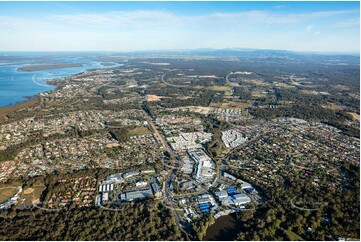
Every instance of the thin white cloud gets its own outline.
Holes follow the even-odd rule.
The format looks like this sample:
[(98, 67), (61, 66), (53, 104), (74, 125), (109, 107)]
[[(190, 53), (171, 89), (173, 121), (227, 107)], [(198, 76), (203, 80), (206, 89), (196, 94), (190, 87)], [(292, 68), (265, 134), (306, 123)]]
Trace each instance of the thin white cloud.
[[(322, 34), (312, 24), (327, 18), (327, 23), (332, 27), (336, 20), (329, 17), (340, 16), (337, 20), (350, 18), (353, 13), (358, 13), (358, 10), (338, 11), (330, 11), (296, 14), (283, 14), (272, 11), (250, 11), (226, 13), (221, 12), (204, 15), (181, 15), (166, 11), (117, 11), (100, 14), (93, 13), (50, 15), (42, 17), (38, 16), (34, 19), (0, 16), (0, 50), (127, 50), (201, 48), (205, 47), (214, 48), (241, 47), (304, 50), (317, 49), (321, 50), (347, 48), (354, 49), (359, 47), (359, 35), (354, 31), (350, 31), (343, 35), (338, 35), (324, 30), (321, 25), (317, 23), (317, 28), (321, 28)], [(306, 30), (310, 33), (301, 40), (299, 33)], [(355, 24), (355, 19), (342, 23), (348, 25)], [(317, 36), (317, 41), (312, 41), (309, 35)], [(323, 45), (324, 40), (327, 35), (328, 46)]]
[(88, 25), (98, 27), (104, 27), (131, 28), (138, 27), (142, 28), (146, 27), (168, 25), (175, 24), (179, 24), (178, 20), (178, 16), (168, 12), (162, 11), (147, 11), (133, 11), (115, 12), (111, 12), (103, 14), (86, 14), (64, 15), (56, 15), (50, 16), (50, 19), (74, 25)]
[(252, 24), (292, 24), (301, 23), (313, 19), (324, 18), (354, 13), (358, 10), (330, 11), (316, 12), (300, 14), (280, 14), (267, 11), (250, 11), (231, 13), (215, 13), (206, 15), (194, 16), (177, 15), (166, 11), (139, 11), (125, 11), (111, 12), (103, 14), (85, 14), (53, 15), (49, 17), (49, 19), (75, 25), (86, 25), (98, 27), (113, 28), (111, 27), (122, 28), (129, 28), (160, 27), (199, 26), (208, 26), (212, 25), (221, 26), (232, 26), (237, 27)]
[(344, 28), (358, 26), (360, 25), (360, 19), (358, 18), (354, 18), (352, 19), (348, 19), (344, 21), (340, 22), (334, 24), (334, 27), (339, 28)]
[(313, 29), (315, 27), (313, 25), (309, 25), (306, 27), (306, 31), (309, 31)]
[(0, 14), (0, 25), (1, 29), (25, 29), (32, 28), (35, 26), (37, 26), (39, 28), (47, 28), (53, 26), (53, 24), (45, 21), (38, 21), (30, 19), (20, 18), (5, 16), (1, 16)]

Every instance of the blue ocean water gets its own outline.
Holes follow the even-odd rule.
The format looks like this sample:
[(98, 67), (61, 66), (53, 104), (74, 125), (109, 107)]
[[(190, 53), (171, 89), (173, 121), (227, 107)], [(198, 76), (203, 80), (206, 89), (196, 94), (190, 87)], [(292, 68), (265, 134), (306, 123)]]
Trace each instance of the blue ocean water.
[[(103, 66), (100, 61), (94, 61), (94, 56), (85, 56), (77, 57), (59, 56), (53, 55), (49, 57), (48, 55), (43, 56), (35, 55), (32, 58), (31, 54), (26, 54), (22, 55), (18, 53), (16, 54), (6, 54), (0, 55), (0, 107), (2, 107), (15, 104), (22, 101), (27, 100), (29, 96), (33, 96), (42, 92), (55, 89), (55, 87), (46, 84), (46, 80), (57, 78), (65, 77), (91, 69), (108, 68), (123, 65), (118, 63), (112, 66)], [(28, 72), (18, 71), (18, 68), (29, 65), (50, 64), (58, 64), (61, 63), (84, 63), (84, 66), (36, 71), (32, 71)]]

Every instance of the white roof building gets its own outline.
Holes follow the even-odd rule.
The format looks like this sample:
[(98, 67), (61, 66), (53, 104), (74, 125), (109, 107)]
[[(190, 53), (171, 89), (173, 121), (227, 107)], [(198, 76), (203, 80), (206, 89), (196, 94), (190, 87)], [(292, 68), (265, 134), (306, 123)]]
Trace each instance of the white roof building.
[(214, 194), (220, 199), (228, 197), (228, 194), (226, 190), (221, 190), (223, 191), (217, 192)]
[(103, 193), (102, 196), (102, 201), (108, 201), (109, 199), (109, 193)]
[(238, 194), (232, 195), (232, 199), (235, 205), (237, 205), (237, 206), (245, 204), (251, 202), (251, 200), (246, 194), (240, 193), (242, 194)]

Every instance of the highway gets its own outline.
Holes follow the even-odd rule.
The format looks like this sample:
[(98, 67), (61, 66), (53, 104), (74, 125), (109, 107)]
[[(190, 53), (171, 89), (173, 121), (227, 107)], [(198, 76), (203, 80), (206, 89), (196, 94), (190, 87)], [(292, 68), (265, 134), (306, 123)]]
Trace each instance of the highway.
[(165, 81), (164, 78), (166, 74), (163, 74), (161, 78), (161, 80), (164, 84), (175, 87), (181, 87), (179, 88), (184, 87), (189, 87), (186, 85), (179, 85), (171, 84)]
[[(182, 220), (176, 208), (175, 207), (173, 196), (171, 192), (169, 187), (170, 185), (177, 168), (169, 168), (168, 172), (168, 176), (164, 184), (165, 185), (164, 190), (164, 196), (166, 200), (170, 203), (172, 209), (171, 209), (174, 215), (177, 227), (178, 227), (179, 231), (184, 231), (182, 232), (186, 233), (182, 227), (181, 223), (179, 222)], [(164, 136), (159, 132), (156, 126), (153, 121), (153, 119), (147, 111), (142, 108), (142, 109), (146, 116), (148, 122), (154, 132), (161, 142), (164, 149), (168, 151), (171, 156), (170, 159), (179, 163), (178, 157), (174, 154), (174, 152), (170, 147), (166, 141)]]
[(228, 80), (230, 79), (228, 79), (231, 74), (233, 74), (233, 72), (229, 73), (226, 77), (226, 84), (230, 86), (235, 87), (239, 86), (239, 84), (237, 83), (233, 83)]

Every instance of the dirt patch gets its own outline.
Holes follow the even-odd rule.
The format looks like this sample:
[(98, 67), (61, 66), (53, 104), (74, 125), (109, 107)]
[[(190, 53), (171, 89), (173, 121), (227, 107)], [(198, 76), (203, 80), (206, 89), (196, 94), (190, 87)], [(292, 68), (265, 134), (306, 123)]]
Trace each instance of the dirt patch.
[(224, 109), (228, 109), (241, 110), (247, 108), (252, 107), (251, 103), (247, 102), (242, 102), (230, 101), (226, 101), (228, 102), (218, 103), (212, 103), (210, 106), (212, 107)]
[(169, 98), (167, 97), (160, 96), (154, 95), (147, 95), (146, 99), (148, 99), (146, 100), (151, 102), (154, 101), (160, 101), (162, 97), (163, 98)]
[(211, 107), (195, 106), (184, 106), (186, 107), (171, 108), (172, 111), (182, 111), (193, 112), (203, 114), (208, 114), (214, 109)]
[(340, 91), (346, 91), (350, 90), (350, 88), (346, 86), (342, 85), (336, 85), (332, 87), (334, 88), (333, 89)]
[(23, 192), (24, 196), (25, 195), (33, 193), (34, 189), (32, 188), (27, 188), (29, 189), (25, 189)]
[(340, 105), (338, 105), (333, 103), (330, 103), (321, 105), (324, 109), (325, 108), (337, 111), (343, 110), (347, 107)]
[(348, 112), (348, 114), (352, 115), (353, 119), (356, 120), (360, 121), (360, 115), (356, 113), (352, 112)]
[(176, 98), (180, 100), (184, 100), (192, 98), (193, 97), (185, 96), (176, 96)]

